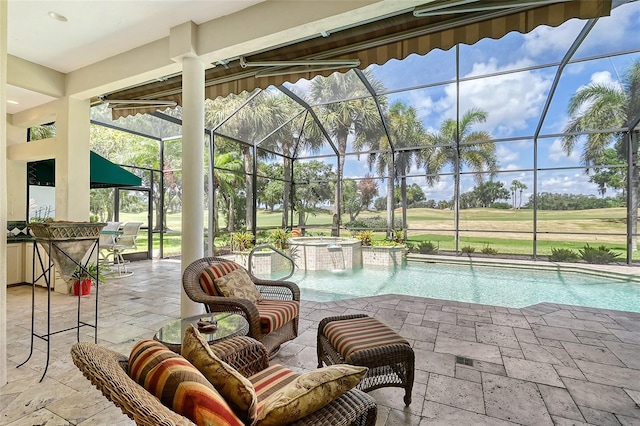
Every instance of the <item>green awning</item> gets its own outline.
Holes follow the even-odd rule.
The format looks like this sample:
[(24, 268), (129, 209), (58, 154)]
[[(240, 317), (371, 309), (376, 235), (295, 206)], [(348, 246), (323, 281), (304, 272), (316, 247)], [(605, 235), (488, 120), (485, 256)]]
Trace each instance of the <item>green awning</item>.
[[(141, 185), (141, 178), (95, 153), (96, 152), (90, 151), (90, 188), (131, 187), (136, 187)], [(48, 159), (35, 162), (29, 162), (27, 166), (29, 185), (44, 186), (55, 186), (55, 159)]]

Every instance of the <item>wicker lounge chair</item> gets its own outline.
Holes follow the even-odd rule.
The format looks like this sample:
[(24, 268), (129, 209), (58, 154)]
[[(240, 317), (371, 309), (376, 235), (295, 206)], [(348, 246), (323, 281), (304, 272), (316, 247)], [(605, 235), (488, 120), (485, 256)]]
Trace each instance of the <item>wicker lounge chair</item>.
[[(178, 414), (162, 404), (159, 400), (127, 375), (128, 357), (93, 343), (83, 342), (74, 345), (70, 351), (74, 363), (91, 382), (106, 397), (139, 425), (157, 426), (182, 425), (194, 425), (190, 420)], [(372, 397), (357, 389), (353, 389), (315, 412), (292, 424), (300, 426), (305, 425), (347, 425), (372, 426), (376, 423), (377, 410), (375, 401)], [(248, 337), (235, 337), (211, 346), (218, 356), (247, 377), (262, 371), (268, 366), (268, 359), (266, 350), (262, 344)]]
[(249, 323), (249, 336), (263, 343), (272, 357), (277, 352), (281, 344), (297, 337), (298, 333), (298, 314), (280, 326), (265, 333), (261, 321), (265, 316), (265, 309), (272, 310), (280, 307), (272, 301), (283, 301), (282, 305), (294, 303), (297, 313), (300, 296), (300, 292), (298, 287), (295, 283), (287, 281), (280, 281), (264, 280), (251, 276), (252, 281), (256, 284), (264, 303), (255, 304), (246, 299), (216, 296), (209, 295), (203, 289), (200, 282), (201, 276), (206, 269), (224, 264), (234, 269), (242, 267), (236, 263), (227, 259), (219, 257), (205, 257), (195, 261), (186, 268), (183, 274), (183, 286), (186, 293), (191, 300), (205, 304), (207, 312), (232, 312), (244, 315)]

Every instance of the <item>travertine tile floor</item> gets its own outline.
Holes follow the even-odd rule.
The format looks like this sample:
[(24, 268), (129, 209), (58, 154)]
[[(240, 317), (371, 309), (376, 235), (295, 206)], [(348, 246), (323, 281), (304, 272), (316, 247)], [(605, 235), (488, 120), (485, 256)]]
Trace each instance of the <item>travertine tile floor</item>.
[[(538, 425), (640, 425), (640, 314), (544, 303), (523, 309), (517, 309), (394, 295), (386, 295), (326, 303), (302, 302), (299, 338), (284, 345), (275, 360), (299, 371), (316, 369), (316, 332), (319, 321), (326, 316), (347, 313), (365, 313), (376, 317), (395, 329), (412, 343), (416, 356), (416, 374), (411, 407), (404, 407), (400, 388), (385, 388), (371, 392), (378, 402), (378, 425), (504, 425), (515, 424)], [(52, 336), (50, 367), (43, 381), (39, 382), (45, 362), (45, 342), (36, 339), (34, 356), (25, 366), (15, 367), (29, 355), (31, 288), (25, 286), (8, 288), (8, 384), (0, 389), (0, 425), (123, 425), (133, 423), (89, 384), (70, 361), (69, 349), (76, 338), (74, 330)], [(100, 290), (98, 339), (101, 344), (127, 354), (136, 340), (152, 337), (161, 324), (179, 317), (180, 281), (179, 262), (163, 260), (134, 263), (130, 268), (136, 272), (132, 277), (108, 281)], [(52, 329), (59, 329), (75, 322), (77, 298), (53, 294)], [(37, 323), (40, 333), (45, 320), (41, 311), (47, 294), (39, 289)], [(95, 299), (93, 295), (82, 300), (82, 310), (91, 317)], [(81, 340), (92, 340), (93, 329), (81, 328)], [(456, 355), (473, 360), (472, 367), (456, 363)]]

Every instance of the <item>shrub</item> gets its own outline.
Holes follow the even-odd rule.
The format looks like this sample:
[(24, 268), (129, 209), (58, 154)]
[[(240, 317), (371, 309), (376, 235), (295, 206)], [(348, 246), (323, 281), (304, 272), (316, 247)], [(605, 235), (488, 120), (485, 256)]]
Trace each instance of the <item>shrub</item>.
[(555, 249), (557, 248), (551, 248), (551, 254), (548, 258), (549, 261), (556, 262), (572, 262), (570, 263), (577, 262), (581, 257), (574, 251), (570, 249), (561, 248)]
[(421, 241), (417, 243), (408, 244), (409, 251), (413, 253), (428, 254), (434, 254), (438, 252), (438, 248), (435, 244), (430, 241)]
[(485, 254), (494, 255), (498, 254), (498, 252), (496, 249), (492, 248), (487, 244), (482, 248), (481, 253)]
[(470, 246), (465, 246), (460, 249), (460, 251), (463, 253), (470, 254), (468, 253), (473, 253), (475, 252), (475, 248)]
[(371, 246), (372, 244), (373, 231), (365, 230), (366, 231), (361, 231), (354, 236), (361, 241), (362, 246)]
[(287, 249), (289, 245), (288, 240), (291, 236), (291, 232), (290, 232), (285, 229), (275, 229), (270, 232), (269, 237), (269, 242), (273, 243), (275, 247), (282, 250)]
[(579, 250), (580, 256), (585, 262), (592, 264), (607, 264), (612, 262), (616, 260), (616, 258), (620, 256), (620, 253), (614, 252), (608, 248), (606, 246), (602, 245), (597, 248), (590, 247), (589, 244), (586, 244), (583, 249)]
[(491, 208), (497, 209), (501, 209), (508, 210), (512, 208), (512, 207), (509, 203), (503, 202), (496, 202), (491, 204)]
[(235, 251), (245, 251), (253, 247), (254, 235), (250, 232), (238, 232), (231, 235), (231, 249)]
[[(387, 229), (387, 225), (386, 218), (379, 216), (375, 216), (366, 218), (358, 219), (354, 221), (346, 223), (345, 226), (348, 229), (359, 229), (363, 228), (370, 229)], [(402, 228), (402, 222), (401, 218), (395, 218), (394, 223), (394, 228)]]
[(399, 244), (403, 244), (404, 242), (404, 233), (403, 229), (397, 229), (399, 230), (394, 230), (392, 236), (393, 234), (393, 242)]

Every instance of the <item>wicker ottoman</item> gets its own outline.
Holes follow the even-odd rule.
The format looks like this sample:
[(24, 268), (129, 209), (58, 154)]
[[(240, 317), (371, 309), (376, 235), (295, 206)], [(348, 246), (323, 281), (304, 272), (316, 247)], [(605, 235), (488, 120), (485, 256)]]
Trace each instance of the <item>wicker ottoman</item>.
[(405, 388), (404, 403), (410, 406), (414, 375), (415, 356), (412, 349), (407, 341), (386, 325), (374, 318), (364, 315), (345, 315), (325, 318), (319, 323), (317, 341), (318, 367), (335, 364), (344, 363), (368, 367), (369, 371), (357, 388), (366, 391), (388, 386)]

